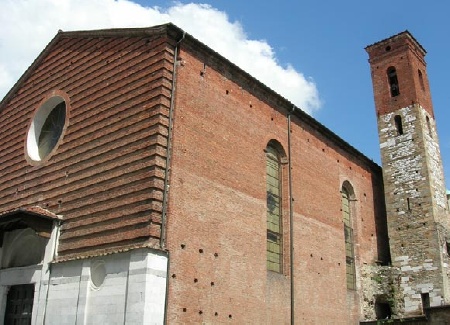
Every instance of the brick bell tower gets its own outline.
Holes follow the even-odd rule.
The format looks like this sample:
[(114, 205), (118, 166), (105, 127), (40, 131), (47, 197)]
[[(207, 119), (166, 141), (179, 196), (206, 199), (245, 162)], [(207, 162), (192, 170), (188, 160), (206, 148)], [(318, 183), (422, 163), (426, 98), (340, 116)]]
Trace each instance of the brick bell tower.
[(366, 47), (369, 57), (376, 110), (384, 180), (387, 217), (392, 266), (401, 270), (399, 300), (395, 306), (399, 316), (422, 315), (424, 307), (437, 306), (450, 303), (449, 280), (449, 261), (447, 249), (450, 240), (448, 208), (443, 170), (435, 121), (427, 75), (425, 57), (426, 51), (409, 32), (406, 31)]

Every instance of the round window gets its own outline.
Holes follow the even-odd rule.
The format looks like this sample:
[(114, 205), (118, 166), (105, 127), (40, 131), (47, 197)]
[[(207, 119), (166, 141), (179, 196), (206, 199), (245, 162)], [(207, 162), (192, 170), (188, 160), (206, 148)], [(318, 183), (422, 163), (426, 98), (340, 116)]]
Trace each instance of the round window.
[(61, 96), (55, 96), (48, 99), (37, 111), (30, 126), (27, 137), (27, 152), (29, 157), (34, 161), (42, 161), (49, 155), (56, 146), (62, 135), (66, 119), (66, 102)]

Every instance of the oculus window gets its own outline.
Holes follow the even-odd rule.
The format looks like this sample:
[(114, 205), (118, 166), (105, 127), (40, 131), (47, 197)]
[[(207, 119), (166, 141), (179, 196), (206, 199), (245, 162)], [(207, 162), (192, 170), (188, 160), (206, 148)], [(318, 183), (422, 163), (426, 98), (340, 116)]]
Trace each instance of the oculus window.
[(59, 96), (54, 96), (45, 101), (37, 111), (30, 126), (27, 137), (27, 154), (30, 159), (37, 162), (41, 161), (48, 157), (53, 151), (62, 137), (66, 120), (67, 110), (65, 100)]

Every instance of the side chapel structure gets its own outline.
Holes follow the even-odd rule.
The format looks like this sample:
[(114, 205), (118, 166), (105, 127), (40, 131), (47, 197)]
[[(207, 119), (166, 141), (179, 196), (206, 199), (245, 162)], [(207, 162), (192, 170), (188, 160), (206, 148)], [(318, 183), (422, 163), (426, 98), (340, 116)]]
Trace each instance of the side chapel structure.
[(450, 301), (448, 278), (448, 214), (442, 165), (422, 46), (407, 31), (367, 47), (372, 72), (383, 169), (306, 113), (176, 26), (168, 24), (147, 28), (59, 32), (0, 103), (0, 318), (7, 324), (23, 323), (40, 324), (318, 324), (352, 324), (386, 318), (430, 320), (430, 311), (442, 312)]

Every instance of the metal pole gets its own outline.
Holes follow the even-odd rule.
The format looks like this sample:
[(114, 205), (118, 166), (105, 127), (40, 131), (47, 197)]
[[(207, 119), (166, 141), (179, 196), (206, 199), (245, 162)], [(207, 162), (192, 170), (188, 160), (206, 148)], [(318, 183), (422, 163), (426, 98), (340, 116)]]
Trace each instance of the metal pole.
[(289, 211), (290, 215), (289, 222), (289, 231), (290, 239), (289, 237), (290, 259), (290, 304), (290, 324), (294, 325), (295, 321), (295, 306), (294, 275), (294, 247), (293, 224), (293, 207), (292, 184), (292, 178), (291, 155), (291, 114), (296, 110), (294, 105), (288, 115), (288, 174), (289, 196)]

